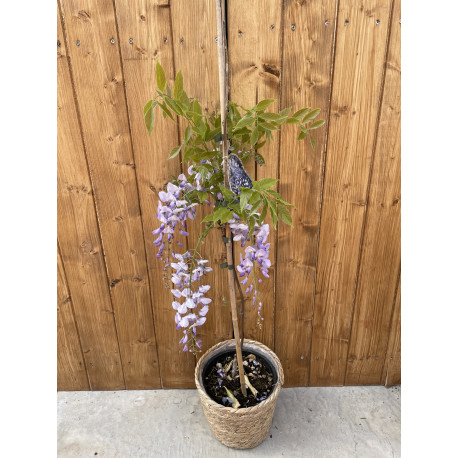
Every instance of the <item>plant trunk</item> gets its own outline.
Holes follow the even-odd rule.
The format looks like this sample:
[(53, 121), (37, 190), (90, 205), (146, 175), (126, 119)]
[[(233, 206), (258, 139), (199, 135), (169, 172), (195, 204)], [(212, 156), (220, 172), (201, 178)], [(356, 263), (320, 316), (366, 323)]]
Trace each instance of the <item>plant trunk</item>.
[[(222, 0), (216, 0), (217, 31), (218, 43), (218, 57), (221, 113), (221, 127), (223, 140), (220, 144), (222, 148), (224, 183), (228, 188), (227, 163), (228, 149), (227, 128), (228, 83), (227, 78), (226, 53), (226, 34), (224, 33), (226, 25), (225, 14), (223, 19), (223, 11)], [(227, 257), (229, 294), (231, 307), (232, 322), (236, 347), (236, 352), (239, 371), (239, 377), (243, 396), (247, 395), (241, 345), (239, 333), (234, 277), (235, 273), (234, 266), (232, 246), (232, 240), (230, 228), (226, 225), (225, 236), (225, 241)]]

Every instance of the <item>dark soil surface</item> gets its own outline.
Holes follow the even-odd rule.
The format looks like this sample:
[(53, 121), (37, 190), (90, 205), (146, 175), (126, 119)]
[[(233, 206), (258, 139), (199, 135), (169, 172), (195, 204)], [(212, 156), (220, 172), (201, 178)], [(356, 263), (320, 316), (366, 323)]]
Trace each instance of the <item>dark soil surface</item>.
[(250, 407), (260, 403), (270, 395), (273, 390), (274, 384), (274, 376), (270, 367), (264, 359), (259, 356), (247, 352), (243, 352), (244, 367), (245, 373), (252, 387), (257, 391), (256, 396), (247, 385), (247, 397), (244, 397), (241, 391), (238, 370), (234, 373), (233, 368), (234, 360), (236, 363), (236, 357), (235, 353), (221, 355), (208, 366), (205, 369), (203, 384), (207, 393), (214, 401), (227, 407), (234, 407), (234, 401), (232, 401), (226, 389), (229, 390), (240, 404), (240, 408)]

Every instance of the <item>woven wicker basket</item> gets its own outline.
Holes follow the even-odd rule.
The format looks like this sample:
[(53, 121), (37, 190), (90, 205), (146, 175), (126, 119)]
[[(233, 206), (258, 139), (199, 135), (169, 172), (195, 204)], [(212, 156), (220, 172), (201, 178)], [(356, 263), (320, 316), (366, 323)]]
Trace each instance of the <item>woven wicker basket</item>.
[(208, 350), (198, 361), (195, 371), (195, 382), (202, 404), (205, 415), (216, 438), (226, 446), (237, 449), (249, 449), (257, 446), (266, 438), (269, 432), (278, 396), (284, 381), (283, 369), (277, 356), (269, 348), (254, 340), (244, 340), (243, 351), (248, 351), (262, 357), (268, 361), (277, 373), (277, 382), (270, 396), (265, 400), (253, 407), (235, 409), (218, 404), (207, 395), (203, 386), (203, 371), (208, 361), (218, 355), (230, 351), (235, 352), (235, 341), (231, 339), (217, 344)]

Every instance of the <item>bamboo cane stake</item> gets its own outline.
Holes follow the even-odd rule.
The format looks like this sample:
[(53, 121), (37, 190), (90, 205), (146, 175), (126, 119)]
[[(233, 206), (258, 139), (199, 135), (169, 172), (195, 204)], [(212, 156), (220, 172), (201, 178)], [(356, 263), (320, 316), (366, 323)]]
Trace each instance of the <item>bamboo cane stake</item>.
[[(222, 135), (223, 139), (220, 145), (222, 149), (224, 182), (225, 186), (228, 187), (227, 165), (228, 151), (227, 128), (227, 114), (228, 94), (226, 54), (225, 32), (223, 35), (223, 15), (222, 0), (215, 0), (216, 4), (218, 51), (219, 82), (220, 90), (221, 122)], [(246, 397), (247, 395), (241, 345), (239, 333), (236, 300), (234, 277), (235, 272), (234, 268), (232, 250), (232, 241), (230, 228), (226, 224), (225, 231), (226, 249), (227, 257), (229, 293), (231, 308), (232, 322), (236, 347), (236, 353), (242, 394)]]

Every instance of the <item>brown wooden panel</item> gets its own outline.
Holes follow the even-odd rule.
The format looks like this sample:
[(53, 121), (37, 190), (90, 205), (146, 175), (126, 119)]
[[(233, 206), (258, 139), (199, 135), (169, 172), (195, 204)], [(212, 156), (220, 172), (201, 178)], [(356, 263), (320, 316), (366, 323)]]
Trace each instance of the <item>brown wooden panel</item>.
[(399, 280), (399, 285), (396, 296), (389, 338), (388, 345), (381, 383), (388, 387), (393, 385), (397, 385), (401, 384), (401, 289), (400, 278)]
[[(285, 373), (285, 386), (307, 386), (308, 378), (317, 252), (323, 160), (325, 148), (326, 127), (315, 131), (316, 147), (313, 151), (309, 143), (297, 141), (298, 130), (296, 125), (284, 125), (281, 132), (280, 159), (280, 193), (298, 209), (292, 211), (294, 229), (281, 224), (278, 231), (275, 330), (275, 350), (282, 362)], [(331, 87), (331, 67), (333, 51), (336, 2), (332, 0), (321, 2), (286, 1), (283, 22), (284, 28), (281, 108), (292, 106), (294, 111), (309, 106), (322, 108), (320, 118), (327, 120)]]
[(126, 385), (130, 389), (160, 388), (159, 370), (144, 242), (134, 162), (132, 151), (114, 8), (113, 1), (67, 0), (61, 3), (66, 26), (74, 82), (79, 106), (88, 162), (94, 187), (95, 198), (106, 260)]
[(125, 388), (113, 315), (94, 204), (92, 185), (89, 177), (77, 115), (61, 22), (58, 15), (57, 106), (57, 170), (58, 174), (57, 197), (58, 234), (62, 258), (75, 313), (75, 318), (79, 327), (81, 343), (91, 388), (97, 390), (116, 390)]
[(392, 17), (389, 48), (387, 57), (384, 89), (368, 203), (355, 304), (345, 382), (346, 385), (360, 385), (379, 384), (383, 366), (389, 332), (401, 256), (401, 206), (400, 202), (401, 183), (401, 49), (400, 0), (395, 0)]
[[(281, 23), (282, 1), (254, 0), (249, 2), (239, 0), (228, 2), (228, 39), (230, 78), (230, 96), (232, 100), (248, 108), (262, 100), (270, 98), (279, 100), (280, 96), (281, 43), (282, 37)], [(276, 253), (276, 234), (269, 216), (270, 232), (270, 257), (272, 264), (268, 279), (263, 278), (263, 282), (259, 287), (259, 293), (263, 306), (261, 315), (264, 319), (261, 330), (257, 324), (257, 308), (252, 306), (251, 300), (246, 301), (245, 320), (245, 337), (260, 341), (273, 349), (274, 344), (274, 317)], [(279, 133), (275, 132), (271, 141), (259, 150), (266, 162), (266, 166), (260, 166), (251, 161), (246, 168), (251, 177), (258, 180), (267, 177), (278, 178)], [(236, 243), (237, 251), (234, 260), (239, 261), (239, 253), (245, 251)], [(279, 103), (271, 104), (269, 111), (278, 111)]]
[(168, 160), (169, 151), (177, 144), (178, 136), (177, 126), (168, 118), (164, 119), (157, 109), (153, 132), (149, 136), (143, 120), (143, 105), (155, 95), (156, 81), (156, 61), (159, 60), (169, 79), (168, 84), (173, 87), (174, 72), (172, 39), (169, 8), (160, 6), (155, 2), (116, 0), (116, 11), (118, 22), (128, 104), (144, 230), (154, 310), (162, 383), (164, 388), (189, 388), (193, 386), (194, 358), (189, 354), (183, 353), (179, 340), (183, 335), (175, 329), (174, 317), (176, 313), (171, 306), (173, 296), (166, 288), (163, 279), (163, 262), (156, 258), (157, 249), (152, 242), (157, 238), (151, 232), (159, 226), (156, 216), (159, 192), (173, 175), (177, 176), (180, 172), (179, 158)]
[[(253, 178), (280, 177), (279, 191), (298, 208), (293, 213), (294, 230), (281, 224), (278, 232), (271, 230), (272, 276), (261, 285), (264, 322), (262, 331), (256, 328), (256, 313), (247, 302), (246, 334), (274, 348), (282, 361), (288, 386), (360, 384), (400, 384), (400, 287), (395, 295), (400, 262), (399, 238), (400, 228), (400, 1), (394, 0), (391, 29), (388, 24), (392, 0), (372, 0), (356, 3), (347, 0), (303, 1), (233, 0), (228, 3), (229, 51), (231, 98), (247, 107), (266, 97), (281, 99), (271, 110), (293, 106), (293, 110), (306, 106), (320, 107), (329, 123), (317, 132), (317, 147), (314, 152), (308, 143), (297, 142), (296, 126), (287, 125), (263, 151), (267, 165), (247, 168)], [(219, 104), (215, 8), (214, 0), (187, 2), (164, 0), (61, 0), (67, 34), (64, 38), (58, 17), (58, 233), (62, 261), (59, 279), (58, 352), (58, 389), (122, 389), (160, 387), (171, 388), (193, 387), (194, 358), (180, 350), (181, 333), (175, 330), (171, 295), (162, 281), (162, 262), (157, 259), (151, 231), (157, 227), (156, 213), (159, 190), (182, 169), (179, 159), (167, 161), (169, 150), (178, 143), (184, 129), (157, 113), (155, 129), (149, 137), (143, 123), (143, 105), (154, 95), (156, 59), (164, 66), (171, 87), (177, 70), (182, 70), (187, 94), (198, 99), (209, 113)], [(232, 335), (229, 307), (222, 307), (222, 298), (227, 296), (227, 276), (219, 267), (226, 254), (220, 232), (214, 231), (203, 247), (202, 254), (209, 259), (215, 271), (210, 275), (213, 300), (207, 323), (200, 329), (205, 348)], [(191, 228), (190, 247), (196, 243), (198, 228)], [(338, 5), (337, 38), (334, 32)]]
[(391, 0), (372, 0), (362, 3), (356, 3), (349, 0), (341, 0), (339, 4), (330, 124), (323, 195), (311, 356), (310, 385), (343, 385), (348, 351), (354, 297), (363, 221), (367, 203), (367, 189), (372, 159), (382, 83)]
[[(215, 41), (216, 34), (216, 13), (214, 0), (204, 0), (197, 2), (170, 2), (171, 11), (175, 68), (176, 72), (182, 71), (184, 79), (184, 88), (190, 98), (196, 98), (201, 103), (204, 113), (211, 113), (219, 104), (219, 95), (217, 45)], [(203, 341), (202, 351), (218, 342), (232, 337), (232, 326), (230, 318), (230, 308), (222, 303), (223, 296), (228, 304), (227, 272), (218, 266), (225, 260), (225, 246), (222, 241), (221, 234), (218, 230), (213, 230), (207, 238), (200, 252), (205, 259), (209, 259), (211, 267), (215, 270), (207, 277), (211, 288), (209, 295), (213, 301), (207, 316), (207, 322), (198, 330)], [(190, 226), (189, 248), (194, 247), (201, 228)], [(211, 209), (205, 209), (206, 213)], [(195, 219), (199, 221), (199, 216)]]
[(58, 249), (57, 256), (57, 390), (62, 391), (89, 390), (90, 389), (78, 334), (73, 314), (71, 297), (68, 289), (61, 257)]

